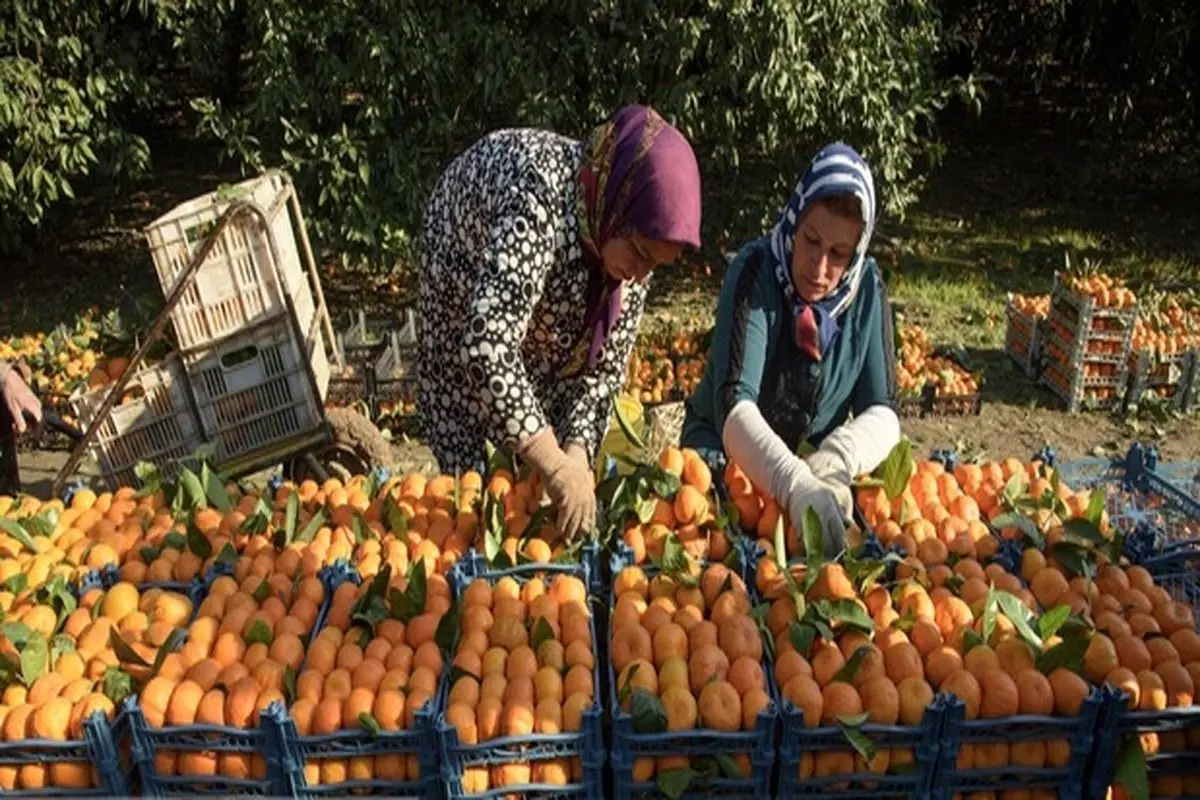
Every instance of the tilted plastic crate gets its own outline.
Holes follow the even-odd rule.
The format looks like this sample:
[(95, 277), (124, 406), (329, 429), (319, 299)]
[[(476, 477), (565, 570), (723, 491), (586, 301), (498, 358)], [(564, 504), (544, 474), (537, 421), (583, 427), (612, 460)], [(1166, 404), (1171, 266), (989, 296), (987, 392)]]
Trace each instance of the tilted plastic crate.
[(1152, 355), (1148, 351), (1142, 350), (1130, 353), (1128, 364), (1128, 387), (1125, 397), (1125, 406), (1141, 404), (1146, 393), (1154, 394), (1171, 409), (1180, 411), (1186, 395), (1187, 361), (1187, 353), (1183, 352), (1159, 358)]
[(128, 797), (131, 789), (128, 753), (129, 743), (129, 720), (126, 714), (118, 713), (112, 722), (98, 711), (82, 723), (83, 736), (81, 740), (60, 741), (40, 739), (0, 742), (0, 797)]
[(1025, 313), (1016, 307), (1011, 292), (1007, 298), (1005, 311), (1007, 319), (1004, 350), (1029, 378), (1036, 378), (1040, 370), (1040, 362), (1042, 346), (1044, 318)]
[(1124, 457), (1117, 459), (1091, 458), (1055, 465), (1064, 483), (1075, 491), (1104, 489), (1108, 496), (1107, 509), (1112, 526), (1126, 535), (1124, 555), (1135, 563), (1148, 563), (1157, 556), (1200, 539), (1200, 501), (1188, 492), (1158, 474), (1158, 456), (1157, 449), (1134, 443)]
[(1200, 349), (1192, 349), (1186, 354), (1183, 364), (1183, 377), (1179, 391), (1180, 395), (1179, 410), (1184, 413), (1194, 413), (1200, 411)]
[(304, 335), (311, 338), (316, 322), (316, 308), (297, 240), (303, 225), (298, 203), (288, 202), (294, 190), (288, 177), (277, 171), (270, 171), (248, 181), (189, 200), (146, 226), (145, 234), (164, 295), (169, 296), (194, 253), (199, 250), (220, 217), (235, 200), (252, 202), (267, 215), (267, 229), (258, 216), (247, 212), (231, 221), (170, 316), (180, 347), (185, 350), (216, 342), (262, 321), (287, 312), (289, 296)]
[[(185, 373), (178, 356), (173, 354), (162, 361), (142, 367), (130, 378), (124, 393), (101, 424), (91, 448), (104, 478), (113, 486), (139, 484), (134, 469), (139, 461), (149, 461), (168, 477), (178, 474), (179, 461), (193, 453), (202, 443), (200, 425), (189, 397)], [(83, 427), (89, 426), (114, 386), (106, 385), (89, 391), (78, 391), (69, 401), (73, 412)]]
[[(530, 784), (492, 786), (483, 796), (573, 797), (597, 800), (604, 798), (603, 769), (607, 755), (603, 741), (600, 666), (603, 656), (600, 650), (594, 603), (589, 602), (590, 624), (594, 661), (591, 671), (593, 695), (591, 705), (582, 712), (580, 730), (554, 734), (540, 733), (501, 736), (474, 744), (460, 742), (457, 729), (445, 718), (451, 688), (449, 678), (442, 682), (438, 711), (438, 726), (444, 798), (451, 800), (474, 795), (467, 772), (486, 770), (490, 772), (507, 767), (523, 770), (528, 764)], [(467, 564), (461, 562), (452, 568), (450, 575), (456, 597), (461, 597), (469, 583), (479, 577), (493, 585), (506, 577), (514, 580), (521, 586), (541, 576), (549, 587), (554, 576), (571, 575), (588, 584), (579, 566), (534, 564), (521, 565), (503, 573), (491, 573), (485, 577), (471, 575)], [(551, 760), (569, 765), (566, 783), (539, 783), (539, 767)], [(588, 591), (589, 601), (595, 598)]]
[(285, 316), (229, 338), (210, 348), (184, 352), (185, 368), (193, 389), (205, 438), (215, 444), (219, 465), (266, 450), (318, 429), (325, 423), (321, 399), (329, 380), (329, 365), (325, 351), (318, 341), (310, 353), (305, 343), (296, 340), (290, 320)]

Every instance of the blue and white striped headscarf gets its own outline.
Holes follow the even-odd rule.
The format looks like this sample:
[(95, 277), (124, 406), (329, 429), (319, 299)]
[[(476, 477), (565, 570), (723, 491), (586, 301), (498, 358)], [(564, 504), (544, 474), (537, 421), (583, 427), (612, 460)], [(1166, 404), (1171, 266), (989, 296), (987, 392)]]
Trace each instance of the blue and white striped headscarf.
[(799, 181), (771, 233), (771, 250), (775, 265), (776, 278), (796, 318), (808, 304), (799, 296), (794, 285), (791, 268), (795, 235), (800, 219), (815, 201), (827, 197), (850, 194), (858, 197), (863, 213), (863, 231), (845, 275), (830, 294), (812, 306), (817, 319), (821, 352), (825, 352), (837, 336), (840, 317), (848, 308), (856, 295), (863, 276), (866, 252), (875, 225), (876, 205), (875, 190), (871, 171), (864, 159), (851, 147), (842, 143), (833, 143), (825, 146), (819, 151)]

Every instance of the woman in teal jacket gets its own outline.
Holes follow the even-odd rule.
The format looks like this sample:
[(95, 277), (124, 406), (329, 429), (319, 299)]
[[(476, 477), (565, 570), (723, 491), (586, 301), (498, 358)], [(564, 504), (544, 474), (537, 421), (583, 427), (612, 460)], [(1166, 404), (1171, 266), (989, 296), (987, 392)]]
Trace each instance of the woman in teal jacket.
[[(875, 190), (869, 167), (854, 149), (841, 143), (824, 146), (806, 170), (771, 233), (744, 245), (726, 273), (718, 306), (716, 326), (703, 378), (687, 403), (682, 442), (706, 455), (718, 468), (727, 456), (740, 466), (755, 485), (772, 496), (796, 523), (811, 506), (821, 519), (827, 555), (834, 555), (844, 548), (845, 530), (853, 510), (850, 483), (856, 475), (873, 470), (899, 441), (900, 430), (895, 401), (895, 362), (891, 311), (879, 269), (866, 252), (875, 221)], [(796, 454), (805, 442), (817, 449), (804, 459)]]

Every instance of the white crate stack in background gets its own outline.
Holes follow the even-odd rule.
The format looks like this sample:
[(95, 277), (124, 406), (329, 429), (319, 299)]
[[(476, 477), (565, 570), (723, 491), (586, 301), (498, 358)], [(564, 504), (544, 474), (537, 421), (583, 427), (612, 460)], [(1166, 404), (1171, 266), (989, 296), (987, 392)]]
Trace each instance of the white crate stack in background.
[[(92, 447), (106, 477), (136, 486), (131, 469), (139, 460), (151, 461), (164, 470), (174, 470), (174, 462), (191, 454), (203, 442), (215, 442), (217, 466), (314, 431), (324, 422), (322, 403), (331, 377), (328, 353), (314, 295), (301, 254), (300, 231), (304, 223), (297, 203), (289, 201), (290, 180), (277, 170), (185, 202), (146, 226), (145, 235), (164, 296), (170, 297), (193, 255), (201, 248), (224, 212), (238, 199), (260, 207), (267, 219), (246, 211), (231, 220), (193, 276), (170, 317), (179, 351), (161, 364), (144, 367), (134, 379), (146, 393), (114, 408)], [(79, 421), (88, 426), (111, 387), (104, 387), (76, 400)]]
[(216, 444), (218, 464), (230, 460), (312, 429), (324, 419), (320, 401), (311, 390), (303, 360), (303, 352), (291, 331), (289, 321), (285, 318), (246, 333), (233, 337), (213, 347), (184, 353), (184, 364), (196, 401), (205, 437)]
[[(267, 236), (257, 215), (245, 214), (231, 221), (170, 316), (180, 348), (186, 350), (223, 338), (288, 310), (284, 292), (291, 296), (302, 331), (307, 335), (313, 326), (316, 307), (305, 275), (285, 197), (286, 180), (279, 172), (270, 172), (226, 190), (219, 190), (184, 203), (150, 224), (145, 232), (164, 296), (169, 296), (181, 274), (220, 216), (234, 200), (246, 200), (259, 206), (266, 213), (279, 257), (273, 256)], [(278, 286), (273, 261), (285, 285)]]
[[(196, 450), (202, 442), (199, 425), (187, 395), (187, 386), (179, 356), (172, 354), (161, 362), (142, 367), (131, 377), (120, 400), (115, 404), (97, 432), (93, 447), (100, 471), (106, 480), (115, 485), (138, 486), (134, 468), (140, 460), (154, 462), (167, 477), (174, 477), (178, 471), (178, 462)], [(90, 422), (113, 387), (108, 384), (90, 390), (81, 388), (68, 399), (74, 414), (79, 420)]]

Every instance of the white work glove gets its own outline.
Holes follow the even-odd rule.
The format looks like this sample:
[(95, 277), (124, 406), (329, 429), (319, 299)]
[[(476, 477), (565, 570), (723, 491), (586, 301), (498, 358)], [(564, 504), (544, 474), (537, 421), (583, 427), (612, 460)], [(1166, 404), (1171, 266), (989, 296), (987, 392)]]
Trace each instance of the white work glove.
[(855, 477), (872, 471), (886, 458), (900, 438), (901, 432), (898, 418), (893, 410), (886, 406), (878, 405), (871, 407), (826, 437), (817, 451), (809, 455), (806, 461), (814, 476), (832, 488), (848, 518), (853, 516), (853, 494), (850, 487)]
[(727, 455), (744, 470), (754, 484), (767, 490), (787, 512), (792, 525), (800, 532), (808, 508), (814, 509), (821, 523), (825, 557), (834, 558), (844, 549), (849, 516), (843, 511), (842, 501), (833, 487), (816, 477), (808, 464), (793, 453), (773, 431), (754, 402), (743, 400), (727, 416), (722, 435)]

